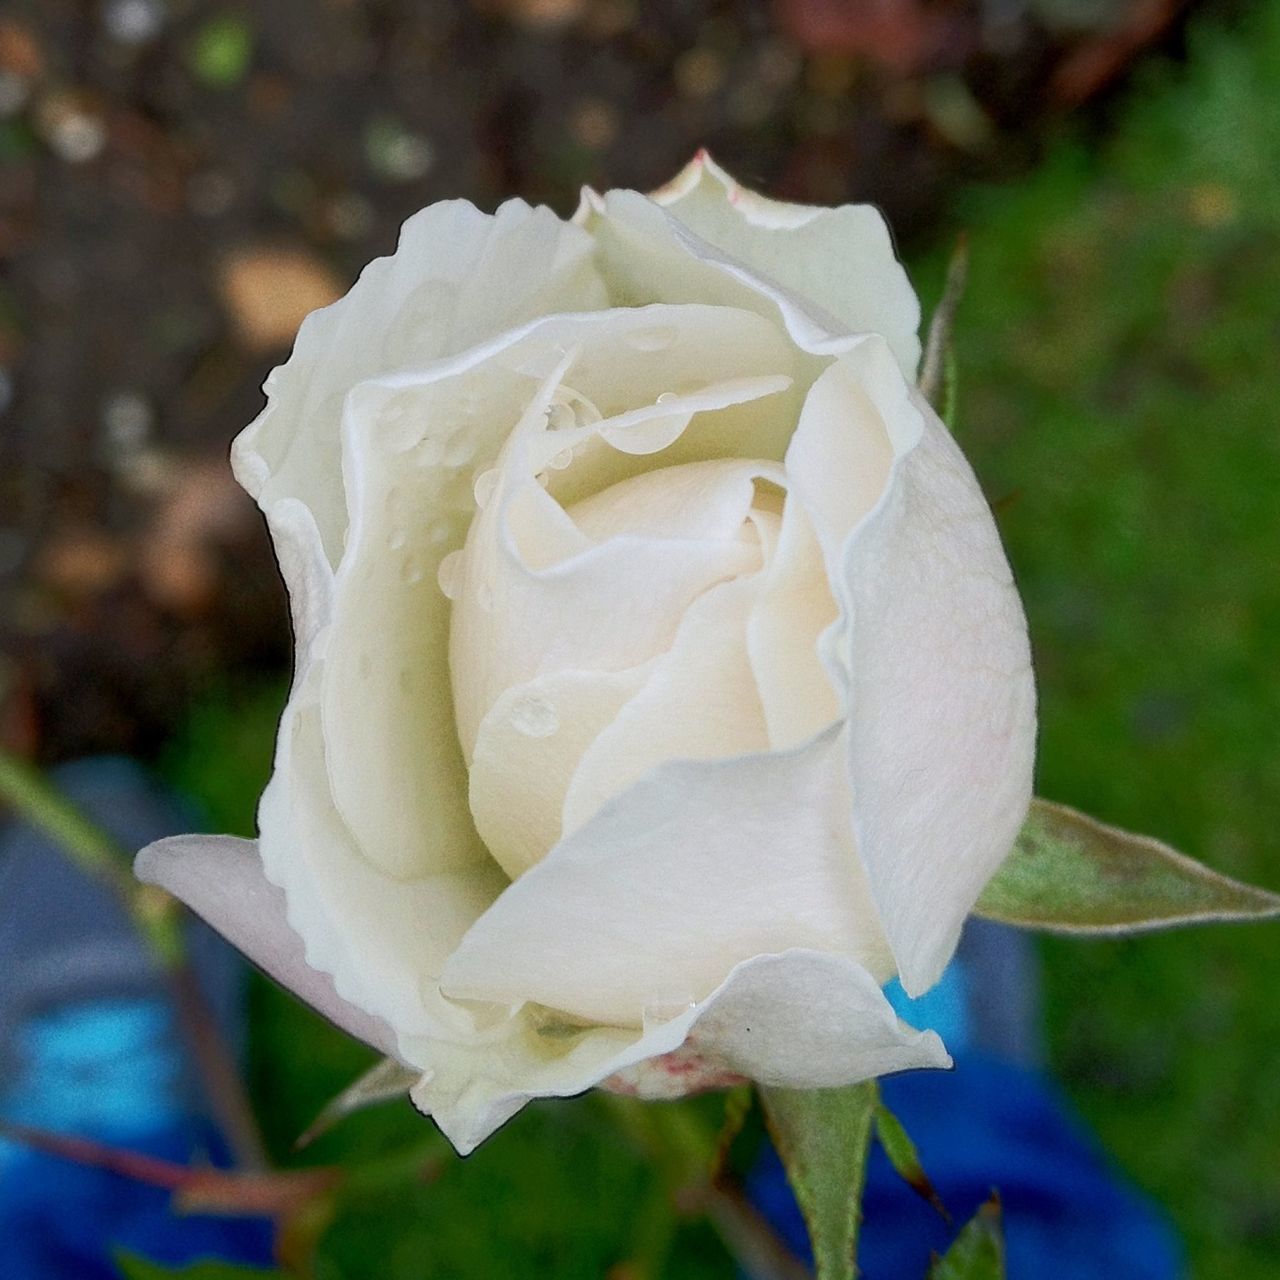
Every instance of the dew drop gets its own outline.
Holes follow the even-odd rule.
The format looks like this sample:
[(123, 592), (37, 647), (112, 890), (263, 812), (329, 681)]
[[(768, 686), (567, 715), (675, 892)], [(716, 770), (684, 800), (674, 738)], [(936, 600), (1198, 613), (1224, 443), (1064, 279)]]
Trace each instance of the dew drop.
[(666, 350), (674, 344), (679, 334), (674, 326), (655, 326), (631, 331), (624, 339), (633, 349), (644, 352), (658, 352)]
[(552, 431), (578, 429), (594, 425), (603, 419), (599, 409), (593, 402), (571, 387), (561, 386), (554, 392), (552, 402), (547, 409), (547, 427)]
[(402, 581), (409, 585), (415, 585), (422, 581), (424, 574), (422, 566), (417, 556), (410, 554), (402, 562), (400, 574)]
[(493, 467), (483, 471), (476, 477), (473, 487), (473, 493), (477, 506), (483, 509), (492, 498), (496, 490), (500, 479), (498, 471)]
[(440, 562), (437, 575), (439, 588), (447, 599), (456, 600), (460, 594), (464, 575), (463, 554), (462, 550), (456, 550), (445, 556)]
[(427, 531), (428, 540), (433, 544), (440, 545), (448, 540), (452, 532), (452, 523), (446, 519), (436, 519), (429, 524)]
[(670, 404), (680, 398), (674, 391), (667, 391), (658, 395), (655, 402), (660, 405)]
[(388, 538), (388, 548), (393, 551), (403, 549), (407, 542), (407, 533), (403, 527), (398, 527), (393, 529)]
[(547, 466), (554, 470), (563, 470), (569, 467), (572, 463), (574, 459), (574, 454), (572, 449), (567, 448), (558, 452), (548, 460)]
[(445, 441), (442, 459), (445, 465), (451, 467), (461, 467), (471, 461), (477, 450), (477, 442), (472, 431), (465, 427), (454, 431)]
[(412, 394), (402, 392), (387, 399), (379, 411), (377, 420), (381, 439), (387, 448), (395, 452), (405, 452), (418, 444), (421, 438), (421, 421), (415, 413)]
[(518, 732), (530, 738), (546, 738), (556, 733), (560, 726), (558, 714), (552, 705), (544, 698), (534, 695), (522, 695), (513, 702), (510, 713), (511, 726)]

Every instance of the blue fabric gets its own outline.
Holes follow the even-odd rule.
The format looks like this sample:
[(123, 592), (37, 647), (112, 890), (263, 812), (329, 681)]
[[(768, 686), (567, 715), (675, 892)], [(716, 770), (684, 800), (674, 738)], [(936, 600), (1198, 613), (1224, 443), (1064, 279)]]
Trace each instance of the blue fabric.
[[(164, 1000), (155, 997), (107, 999), (57, 1008), (32, 1019), (16, 1031), (25, 1069), (0, 1098), (0, 1115), (14, 1122), (75, 1136), (187, 1165), (197, 1162), (225, 1165), (227, 1156), (216, 1133), (182, 1106), (183, 1063), (172, 1011)], [(0, 1140), (0, 1236), (5, 1280), (119, 1280), (111, 1255), (120, 1247), (165, 1264), (177, 1265), (209, 1256), (264, 1265), (272, 1260), (272, 1227), (267, 1219), (174, 1214), (169, 1192), (114, 1173)]]
[[(10, 824), (0, 830), (0, 1118), (187, 1165), (228, 1163), (221, 1140), (208, 1119), (165, 986), (115, 897), (31, 828)], [(0, 1275), (5, 1280), (119, 1280), (111, 1255), (120, 1247), (171, 1266), (210, 1256), (250, 1264), (270, 1263), (273, 1227), (268, 1219), (176, 1214), (168, 1191), (0, 1139)], [(193, 825), (183, 806), (138, 764), (121, 758), (96, 758), (63, 766), (54, 772), (57, 784), (128, 849)], [(188, 932), (190, 956), (212, 1009), (234, 1039), (240, 1028), (241, 961), (211, 931), (198, 926)]]
[[(925, 1169), (956, 1223), (950, 1227), (899, 1178), (878, 1148), (869, 1162), (859, 1260), (866, 1280), (912, 1280), (926, 1276), (932, 1252), (944, 1252), (957, 1231), (997, 1187), (1003, 1201), (1008, 1280), (1173, 1280), (1184, 1273), (1181, 1252), (1171, 1229), (1156, 1209), (1122, 1180), (1071, 1113), (1068, 1102), (1041, 1074), (1014, 1066), (978, 1052), (958, 1053), (954, 1072), (921, 1071), (882, 1080), (883, 1096), (915, 1141)], [(750, 1176), (748, 1194), (799, 1257), (811, 1260), (806, 1232), (777, 1156), (770, 1150)]]

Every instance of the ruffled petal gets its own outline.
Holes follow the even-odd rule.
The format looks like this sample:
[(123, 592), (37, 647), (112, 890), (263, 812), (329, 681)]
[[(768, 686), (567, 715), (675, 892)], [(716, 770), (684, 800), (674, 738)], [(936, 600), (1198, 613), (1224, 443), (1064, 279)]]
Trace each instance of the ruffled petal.
[(895, 254), (889, 229), (880, 211), (870, 205), (846, 205), (832, 208), (794, 204), (770, 199), (738, 183), (702, 151), (672, 181), (652, 196), (695, 234), (761, 275), (819, 306), (854, 333), (878, 333), (886, 339), (904, 375), (914, 382), (921, 349), (919, 339), (920, 305), (906, 273)]
[(266, 379), (267, 407), (237, 438), (231, 455), (238, 479), (265, 509), (283, 497), (297, 498), (312, 511), (331, 565), (339, 563), (346, 527), (339, 431), (345, 397), (353, 386), (392, 370), (419, 369), (550, 313), (600, 309), (607, 301), (594, 267), (592, 238), (545, 209), (510, 200), (490, 217), (463, 201), (445, 201), (423, 210), (405, 222), (395, 254), (370, 263), (345, 298), (306, 317), (289, 360)]
[(433, 1066), (411, 1092), (416, 1105), (435, 1120), (463, 1156), (469, 1152), (533, 1098), (574, 1095), (598, 1084), (648, 1097), (679, 1097), (692, 1090), (745, 1078), (773, 1086), (801, 1088), (841, 1086), (906, 1069), (950, 1067), (951, 1059), (934, 1031), (919, 1032), (899, 1021), (874, 980), (855, 960), (823, 952), (798, 949), (744, 959), (703, 999), (672, 1015), (647, 1017), (639, 1029), (577, 1025), (545, 1010), (530, 1012), (484, 1046), (437, 1044), (429, 1052)]

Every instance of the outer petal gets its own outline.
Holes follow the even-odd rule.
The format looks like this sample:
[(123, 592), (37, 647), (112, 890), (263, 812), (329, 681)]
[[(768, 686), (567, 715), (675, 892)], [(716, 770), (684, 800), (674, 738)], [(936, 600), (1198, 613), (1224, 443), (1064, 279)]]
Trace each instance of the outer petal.
[(857, 842), (906, 993), (917, 996), (936, 982), (955, 947), (963, 921), (1014, 841), (1030, 802), (1035, 734), (1035, 699), (1025, 618), (989, 507), (966, 460), (928, 405), (915, 397), (924, 425), (918, 445), (898, 458), (883, 499), (845, 545), (839, 581), (848, 626), (839, 640), (849, 672), (849, 761)]
[(893, 971), (850, 839), (842, 735), (834, 728), (792, 752), (662, 765), (610, 803), (505, 891), (465, 936), (446, 966), (441, 985), (448, 995), (503, 1003), (536, 1002), (588, 1021), (635, 1027), (656, 1007), (683, 1007), (707, 997), (738, 962), (756, 955), (805, 946), (858, 958), (882, 981)]
[(920, 305), (903, 266), (896, 258), (887, 224), (878, 210), (867, 204), (829, 208), (785, 203), (769, 199), (739, 184), (704, 152), (700, 152), (674, 180), (652, 196), (698, 236), (766, 278), (815, 303), (853, 332), (879, 333), (886, 338), (905, 376), (914, 381), (921, 348), (919, 339)]
[(178, 898), (275, 979), (345, 1031), (387, 1054), (395, 1054), (395, 1036), (384, 1022), (339, 997), (329, 976), (307, 965), (302, 940), (287, 923), (284, 893), (266, 879), (254, 842), (223, 836), (187, 835), (163, 839), (144, 848), (135, 859), (135, 873), (142, 882), (157, 885)]
[(780, 954), (758, 955), (739, 963), (705, 999), (670, 1017), (647, 1019), (642, 1029), (580, 1026), (544, 1014), (539, 1020), (528, 1016), (518, 1031), (483, 1048), (436, 1044), (432, 1069), (411, 1092), (416, 1104), (435, 1119), (462, 1155), (473, 1149), (533, 1097), (573, 1095), (597, 1084), (654, 1097), (678, 1097), (694, 1089), (740, 1076), (779, 1086), (830, 1088), (905, 1069), (951, 1066), (950, 1057), (934, 1032), (918, 1032), (899, 1021), (874, 980), (854, 960), (797, 948)]
[(762, 955), (739, 965), (717, 993), (704, 1002), (664, 1082), (662, 1058), (642, 1064), (630, 1078), (640, 1096), (682, 1096), (702, 1078), (734, 1074), (768, 1086), (799, 1088), (839, 1087), (910, 1068), (948, 1068), (952, 1062), (936, 1032), (917, 1032), (899, 1020), (875, 980), (860, 965), (842, 956), (799, 949), (776, 955)]
[(593, 310), (605, 305), (604, 291), (593, 267), (591, 238), (546, 210), (511, 200), (489, 217), (462, 200), (431, 205), (405, 222), (395, 255), (372, 262), (343, 300), (310, 315), (300, 329), (290, 361), (272, 372), (265, 386), (269, 405), (236, 440), (231, 454), (238, 479), (266, 511), (282, 497), (296, 497), (312, 510), (331, 565), (338, 563), (346, 527), (339, 438), (344, 397), (354, 385), (392, 370), (419, 369), (538, 317), (560, 311)]
[(317, 690), (324, 663), (317, 663), (294, 692), (281, 721), (275, 771), (259, 805), (260, 850), (267, 877), (286, 891), (289, 923), (305, 941), (307, 964), (332, 975), (341, 997), (385, 1019), (401, 1035), (448, 1029), (460, 1034), (475, 1025), (472, 1013), (441, 999), (436, 982), (446, 959), (466, 930), (500, 892), (506, 878), (487, 856), (470, 865), (398, 880), (365, 856), (337, 811), (329, 790), (327, 761)]

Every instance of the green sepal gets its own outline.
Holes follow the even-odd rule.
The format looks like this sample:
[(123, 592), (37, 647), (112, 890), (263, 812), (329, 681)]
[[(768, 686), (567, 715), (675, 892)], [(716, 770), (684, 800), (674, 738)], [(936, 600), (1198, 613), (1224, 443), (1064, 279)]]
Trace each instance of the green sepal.
[(1001, 1203), (995, 1192), (963, 1229), (943, 1258), (936, 1259), (930, 1270), (928, 1280), (1005, 1280), (1005, 1268), (1003, 1234), (1001, 1224)]
[(801, 1090), (761, 1087), (759, 1092), (769, 1130), (808, 1228), (815, 1260), (816, 1280), (850, 1280), (857, 1275), (856, 1252), (866, 1163), (879, 1096), (875, 1081), (840, 1088)]
[(875, 1111), (876, 1137), (895, 1171), (911, 1188), (934, 1208), (945, 1221), (950, 1221), (950, 1215), (925, 1171), (914, 1143), (899, 1119), (881, 1100)]
[(377, 1062), (327, 1103), (308, 1127), (295, 1141), (295, 1149), (305, 1148), (342, 1119), (358, 1110), (406, 1095), (421, 1074), (388, 1057)]
[(1074, 934), (1123, 934), (1201, 922), (1257, 920), (1280, 916), (1280, 895), (1234, 881), (1154, 839), (1109, 826), (1064, 805), (1036, 798), (1012, 852), (981, 894), (974, 914), (1011, 925)]

